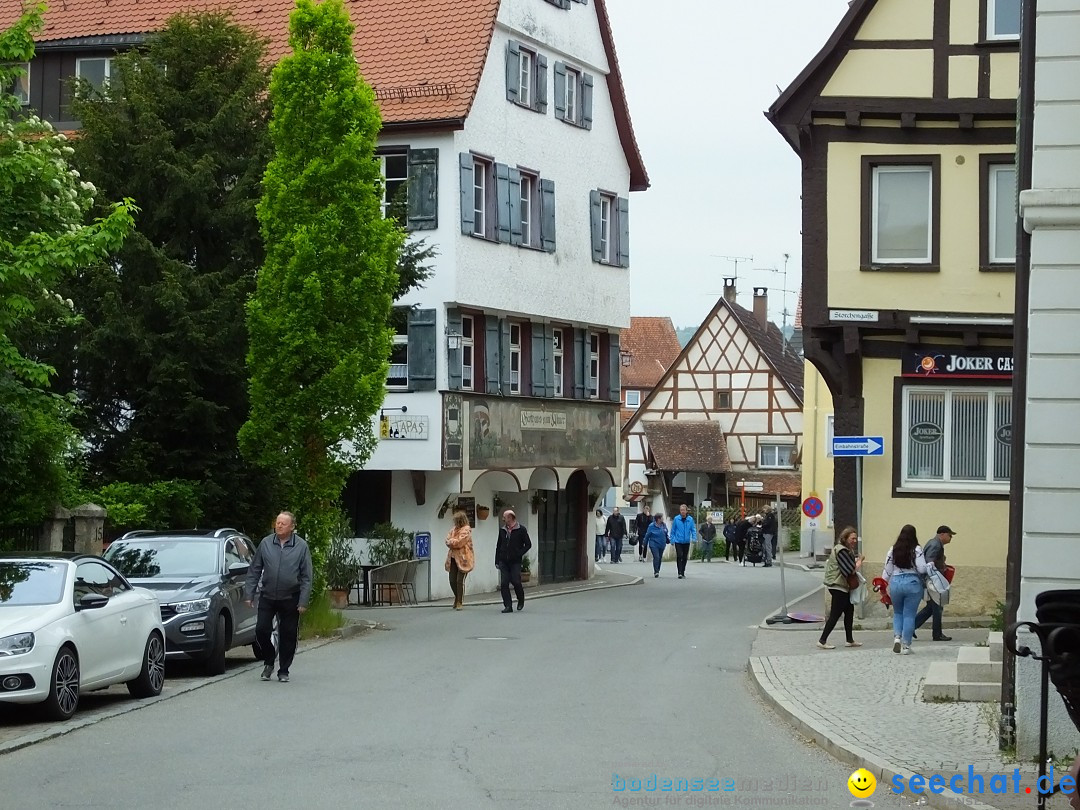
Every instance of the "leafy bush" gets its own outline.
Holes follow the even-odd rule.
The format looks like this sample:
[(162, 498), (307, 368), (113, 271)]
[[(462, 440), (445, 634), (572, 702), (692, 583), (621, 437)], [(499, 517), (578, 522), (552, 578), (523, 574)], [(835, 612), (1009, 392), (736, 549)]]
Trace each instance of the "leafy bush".
[(360, 577), (361, 565), (354, 554), (351, 541), (352, 533), (351, 524), (347, 515), (340, 511), (337, 519), (331, 527), (330, 545), (323, 560), (327, 587), (331, 590), (348, 590)]
[(313, 594), (308, 609), (301, 615), (298, 632), (299, 638), (305, 640), (329, 636), (335, 630), (343, 626), (346, 622), (345, 618), (340, 612), (333, 610), (326, 593), (318, 594)]
[(88, 495), (88, 499), (106, 508), (107, 512), (107, 535), (116, 536), (128, 530), (137, 529), (160, 530), (197, 527), (202, 517), (199, 486), (197, 482), (175, 479), (146, 484), (119, 482), (106, 485)]
[(380, 566), (389, 564), (396, 561), (411, 559), (413, 555), (413, 534), (397, 527), (390, 522), (377, 524), (368, 534), (369, 544), (369, 558), (372, 565)]

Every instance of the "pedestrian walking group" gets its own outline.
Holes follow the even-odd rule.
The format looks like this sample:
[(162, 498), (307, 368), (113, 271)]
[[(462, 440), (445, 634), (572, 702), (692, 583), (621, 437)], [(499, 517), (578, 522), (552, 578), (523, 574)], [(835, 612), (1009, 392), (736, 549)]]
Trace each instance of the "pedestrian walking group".
[[(939, 526), (935, 535), (924, 546), (919, 544), (917, 530), (912, 524), (903, 526), (885, 558), (882, 580), (886, 588), (887, 603), (891, 602), (893, 613), (893, 652), (902, 655), (912, 654), (912, 641), (918, 639), (914, 631), (932, 618), (932, 640), (937, 641), (951, 641), (951, 637), (943, 634), (942, 617), (953, 569), (947, 565), (944, 550), (956, 533), (947, 525)], [(856, 553), (858, 541), (856, 529), (848, 526), (842, 530), (826, 564), (824, 582), (830, 596), (829, 616), (817, 644), (820, 649), (834, 649), (827, 639), (842, 615), (847, 647), (861, 646), (852, 636), (853, 607), (865, 597), (866, 581), (861, 572), (863, 556)], [(921, 611), (918, 605), (926, 599)]]

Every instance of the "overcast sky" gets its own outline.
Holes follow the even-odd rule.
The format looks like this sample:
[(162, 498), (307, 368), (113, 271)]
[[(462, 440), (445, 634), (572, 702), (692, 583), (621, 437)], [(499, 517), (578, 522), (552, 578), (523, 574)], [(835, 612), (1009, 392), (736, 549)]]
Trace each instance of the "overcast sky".
[(782, 321), (784, 276), (760, 268), (783, 270), (787, 252), (788, 325), (792, 324), (801, 274), (799, 158), (762, 114), (823, 46), (849, 5), (845, 0), (611, 0), (607, 3), (637, 139), (651, 180), (650, 190), (630, 194), (632, 315), (669, 315), (677, 327), (699, 325), (722, 292), (722, 277), (734, 275), (735, 263), (718, 256), (753, 257), (738, 263), (738, 303), (750, 307), (753, 286), (769, 286), (770, 316), (779, 325)]

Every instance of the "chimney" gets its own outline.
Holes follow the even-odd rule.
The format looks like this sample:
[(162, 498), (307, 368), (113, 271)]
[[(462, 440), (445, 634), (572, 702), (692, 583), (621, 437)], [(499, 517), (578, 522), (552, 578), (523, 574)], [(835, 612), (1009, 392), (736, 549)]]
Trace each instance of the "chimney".
[(768, 304), (767, 287), (754, 287), (753, 292), (753, 312), (755, 317), (763, 327), (767, 327), (768, 321), (768, 314), (767, 310)]
[(725, 300), (730, 303), (735, 303), (736, 299), (736, 277), (725, 277), (723, 280), (723, 295)]

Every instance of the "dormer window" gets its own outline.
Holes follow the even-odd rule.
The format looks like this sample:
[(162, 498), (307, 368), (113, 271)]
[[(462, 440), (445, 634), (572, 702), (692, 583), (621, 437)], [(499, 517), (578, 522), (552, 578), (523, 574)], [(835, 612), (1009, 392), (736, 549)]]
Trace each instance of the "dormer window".
[(986, 0), (986, 40), (1018, 40), (1020, 35), (1022, 0)]

